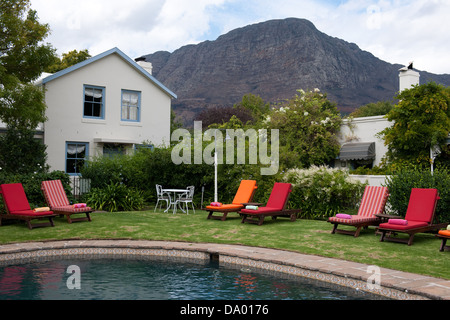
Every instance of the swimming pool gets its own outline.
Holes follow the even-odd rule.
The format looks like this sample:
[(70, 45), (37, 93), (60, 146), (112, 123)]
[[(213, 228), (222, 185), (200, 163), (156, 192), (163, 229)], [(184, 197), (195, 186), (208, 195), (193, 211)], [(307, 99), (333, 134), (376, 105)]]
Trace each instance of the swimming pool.
[(100, 258), (96, 259), (66, 259), (56, 258), (46, 261), (10, 265), (2, 267), (0, 271), (0, 300), (7, 300), (202, 300), (367, 300), (380, 299), (379, 296), (314, 280), (295, 277), (268, 275), (261, 271), (247, 268), (234, 269), (221, 266), (213, 261), (201, 264), (197, 263), (159, 260), (121, 259)]

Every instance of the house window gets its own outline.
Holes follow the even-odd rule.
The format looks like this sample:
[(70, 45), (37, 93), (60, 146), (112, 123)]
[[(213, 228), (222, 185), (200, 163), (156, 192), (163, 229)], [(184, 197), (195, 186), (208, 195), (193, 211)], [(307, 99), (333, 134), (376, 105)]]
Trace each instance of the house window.
[(103, 156), (109, 158), (114, 158), (118, 156), (121, 156), (126, 154), (125, 146), (121, 144), (107, 143), (106, 142), (103, 146)]
[(136, 91), (122, 90), (121, 114), (122, 121), (129, 121), (140, 122), (140, 103), (141, 93)]
[(89, 144), (80, 142), (66, 142), (66, 173), (73, 175), (80, 175), (81, 168), (83, 167), (88, 156)]
[(155, 148), (154, 145), (150, 144), (135, 144), (134, 149), (135, 147), (135, 151), (144, 150), (149, 150), (154, 151)]
[(105, 99), (105, 88), (85, 85), (84, 88), (84, 110), (83, 117), (89, 118), (104, 119)]

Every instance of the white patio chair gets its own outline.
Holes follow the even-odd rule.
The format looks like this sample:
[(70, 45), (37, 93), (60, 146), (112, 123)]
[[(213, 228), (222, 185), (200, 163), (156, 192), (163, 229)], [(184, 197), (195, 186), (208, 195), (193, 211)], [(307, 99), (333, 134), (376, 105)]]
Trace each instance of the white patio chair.
[[(160, 201), (165, 201), (167, 204), (167, 208), (169, 208), (169, 204), (171, 203), (171, 199), (170, 194), (166, 193), (162, 191), (162, 186), (157, 184), (156, 186), (157, 196), (157, 202), (155, 206), (155, 210), (153, 211), (156, 211), (156, 207), (157, 208)], [(160, 206), (161, 208), (161, 205)]]
[(193, 203), (194, 191), (195, 187), (194, 186), (190, 186), (186, 188), (187, 190), (188, 191), (182, 194), (181, 194), (177, 200), (177, 204), (181, 207), (179, 208), (184, 211), (181, 205), (181, 204), (185, 204), (186, 212), (188, 214), (189, 214), (188, 211), (189, 210), (188, 203), (191, 203), (193, 211), (194, 211), (195, 214), (195, 209)]

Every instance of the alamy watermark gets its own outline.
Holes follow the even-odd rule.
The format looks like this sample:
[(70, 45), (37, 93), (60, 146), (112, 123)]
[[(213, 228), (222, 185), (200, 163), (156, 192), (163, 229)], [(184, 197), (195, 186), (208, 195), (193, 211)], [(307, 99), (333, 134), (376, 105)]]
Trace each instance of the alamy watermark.
[(68, 267), (66, 273), (71, 274), (68, 278), (66, 282), (66, 285), (69, 290), (77, 289), (81, 289), (81, 270), (79, 266), (75, 265), (72, 265)]
[[(248, 164), (260, 164), (267, 167), (261, 167), (261, 175), (273, 175), (277, 173), (279, 169), (279, 129), (270, 129), (270, 135), (267, 129), (262, 129), (258, 130), (252, 129), (228, 129), (224, 130), (214, 129), (209, 129), (203, 132), (201, 120), (194, 122), (194, 135), (193, 140), (194, 146), (194, 154), (192, 158), (192, 133), (185, 129), (178, 129), (173, 132), (171, 136), (171, 142), (179, 142), (172, 150), (171, 158), (174, 164), (225, 164), (245, 164), (248, 157)], [(203, 149), (203, 141), (213, 141)], [(248, 139), (248, 148), (246, 148), (246, 140)], [(270, 154), (269, 152), (269, 138), (270, 140)], [(224, 155), (224, 144), (225, 146), (225, 158)]]
[(367, 282), (367, 288), (370, 290), (380, 290), (381, 288), (381, 271), (379, 267), (377, 266), (372, 265), (367, 267), (367, 273), (372, 275), (368, 277)]

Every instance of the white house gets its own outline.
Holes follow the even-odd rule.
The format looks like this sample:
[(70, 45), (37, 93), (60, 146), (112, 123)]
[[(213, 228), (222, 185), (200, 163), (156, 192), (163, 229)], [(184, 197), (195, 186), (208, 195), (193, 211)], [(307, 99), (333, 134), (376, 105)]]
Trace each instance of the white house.
[[(345, 119), (340, 134), (340, 139), (341, 149), (340, 154), (335, 163), (336, 167), (355, 169), (360, 166), (365, 166), (370, 168), (379, 165), (388, 149), (384, 144), (384, 140), (377, 137), (377, 134), (384, 130), (384, 129), (393, 125), (393, 123), (388, 121), (384, 116), (374, 116), (370, 117), (365, 117), (350, 119)], [(417, 71), (413, 70), (413, 66), (411, 62), (409, 66), (399, 69), (399, 92), (409, 88), (420, 83), (420, 75)]]
[(365, 117), (350, 119), (345, 119), (342, 128), (341, 126), (340, 139), (341, 149), (339, 157), (334, 166), (344, 168), (355, 169), (360, 166), (366, 166), (371, 167), (379, 165), (387, 150), (383, 140), (376, 135), (386, 128), (392, 126), (392, 123), (387, 120), (384, 116), (374, 116), (370, 117)]
[(132, 152), (137, 146), (148, 144), (155, 145), (168, 144), (170, 140), (170, 128), (171, 100), (177, 96), (152, 76), (149, 64), (134, 61), (117, 48), (112, 49), (52, 75), (46, 75), (37, 82), (45, 91), (46, 115), (48, 119), (45, 123), (43, 130), (44, 142), (47, 146), (48, 162), (52, 170), (60, 170), (76, 176), (81, 166), (88, 157)]

